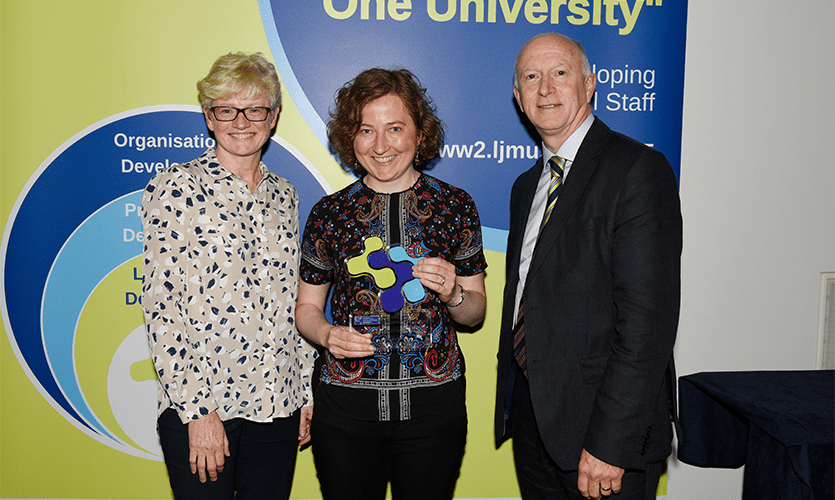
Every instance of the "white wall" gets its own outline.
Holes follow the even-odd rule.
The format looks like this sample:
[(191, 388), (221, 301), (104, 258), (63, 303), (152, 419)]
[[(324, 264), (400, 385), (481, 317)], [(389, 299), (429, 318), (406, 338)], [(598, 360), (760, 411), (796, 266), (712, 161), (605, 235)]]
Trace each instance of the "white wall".
[[(676, 352), (679, 375), (714, 370), (814, 369), (820, 273), (835, 269), (835, 2), (824, 0), (789, 2), (782, 0), (689, 0), (681, 181), (684, 233), (682, 313)], [(741, 498), (742, 470), (700, 469), (672, 460), (668, 494), (670, 500), (719, 500)]]

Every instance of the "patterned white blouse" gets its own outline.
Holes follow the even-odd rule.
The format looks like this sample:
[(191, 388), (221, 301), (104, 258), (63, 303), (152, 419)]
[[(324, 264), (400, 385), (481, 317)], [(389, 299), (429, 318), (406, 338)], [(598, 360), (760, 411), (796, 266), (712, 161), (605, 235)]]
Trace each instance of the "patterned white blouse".
[(171, 166), (152, 177), (142, 196), (142, 216), (144, 233), (143, 280), (143, 305), (148, 336), (158, 380), (158, 415), (169, 407), (176, 410), (183, 424), (216, 410), (222, 420), (238, 417), (265, 423), (276, 417), (287, 417), (300, 407), (312, 404), (311, 379), (316, 350), (299, 335), (295, 323), (295, 305), (298, 289), (299, 241), (298, 195), (292, 183), (268, 170), (262, 161), (259, 167), (262, 178), (253, 194), (243, 179), (221, 166), (212, 148), (197, 159), (185, 164)]

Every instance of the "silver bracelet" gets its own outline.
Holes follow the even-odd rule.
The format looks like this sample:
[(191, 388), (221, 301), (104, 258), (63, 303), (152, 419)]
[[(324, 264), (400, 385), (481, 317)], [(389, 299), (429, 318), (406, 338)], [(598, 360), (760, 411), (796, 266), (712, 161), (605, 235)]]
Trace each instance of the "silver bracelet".
[(459, 300), (456, 304), (453, 305), (448, 303), (446, 304), (448, 308), (454, 308), (459, 306), (464, 302), (465, 296), (465, 289), (459, 283), (460, 291), (461, 289)]

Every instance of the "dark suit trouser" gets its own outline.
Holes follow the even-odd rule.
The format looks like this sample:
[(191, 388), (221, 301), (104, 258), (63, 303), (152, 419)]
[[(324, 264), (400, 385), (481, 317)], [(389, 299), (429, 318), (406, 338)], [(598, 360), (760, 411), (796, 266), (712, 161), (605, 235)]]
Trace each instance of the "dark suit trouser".
[[(585, 500), (577, 487), (578, 470), (562, 470), (549, 455), (540, 437), (531, 402), (528, 381), (516, 366), (516, 379), (512, 399), (512, 445), (517, 476), (523, 500)], [(646, 471), (640, 470), (627, 470), (622, 479), (622, 489), (620, 493), (609, 497), (613, 500), (654, 500), (658, 482), (666, 467), (666, 461), (648, 464)]]

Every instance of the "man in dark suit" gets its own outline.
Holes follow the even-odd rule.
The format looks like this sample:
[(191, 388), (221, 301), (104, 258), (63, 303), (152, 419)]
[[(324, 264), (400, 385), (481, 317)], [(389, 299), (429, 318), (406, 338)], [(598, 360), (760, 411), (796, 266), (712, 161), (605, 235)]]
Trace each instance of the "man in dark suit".
[(681, 215), (676, 177), (664, 155), (611, 130), (590, 112), (596, 81), (582, 47), (572, 39), (550, 32), (531, 39), (517, 56), (513, 91), (518, 105), (542, 137), (543, 155), (533, 168), (519, 176), (512, 189), (503, 314), (498, 361), (496, 420), (496, 446), (512, 435), (517, 476), (523, 499), (578, 499), (583, 498), (652, 499), (671, 452), (674, 372), (672, 356), (678, 321), (680, 296)]

